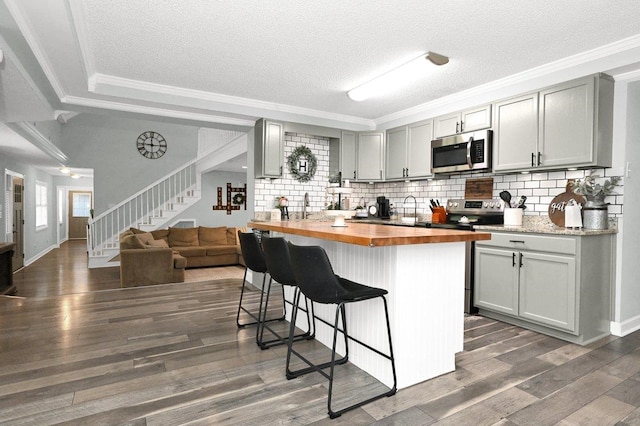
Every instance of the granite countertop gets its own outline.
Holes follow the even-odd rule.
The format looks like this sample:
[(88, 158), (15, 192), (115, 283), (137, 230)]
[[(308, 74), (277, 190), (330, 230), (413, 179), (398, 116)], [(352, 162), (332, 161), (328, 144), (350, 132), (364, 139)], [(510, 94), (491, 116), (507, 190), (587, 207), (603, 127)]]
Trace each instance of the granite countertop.
[(523, 218), (523, 226), (486, 225), (479, 225), (474, 227), (476, 230), (489, 232), (493, 231), (500, 232), (538, 233), (547, 234), (564, 235), (581, 236), (613, 234), (618, 232), (616, 218), (610, 219), (609, 228), (604, 230), (584, 229), (585, 228), (576, 229), (566, 228), (557, 226), (551, 222), (548, 216), (529, 216), (525, 215)]

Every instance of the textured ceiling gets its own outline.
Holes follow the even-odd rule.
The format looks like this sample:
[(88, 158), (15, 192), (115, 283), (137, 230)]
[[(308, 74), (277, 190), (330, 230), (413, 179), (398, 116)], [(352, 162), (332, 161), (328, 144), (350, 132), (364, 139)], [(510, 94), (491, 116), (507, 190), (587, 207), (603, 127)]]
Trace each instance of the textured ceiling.
[[(640, 36), (640, 2), (636, 0), (515, 0), (498, 2), (485, 0), (405, 0), (401, 1), (363, 0), (339, 1), (261, 0), (175, 1), (139, 0), (4, 0), (63, 103), (77, 110), (84, 106), (127, 111), (128, 105), (148, 107), (150, 112), (168, 110), (212, 122), (249, 123), (261, 116), (285, 112), (293, 118), (327, 117), (364, 126), (375, 120), (627, 38)], [(425, 74), (419, 81), (410, 82), (393, 94), (357, 103), (347, 98), (346, 91), (428, 50), (450, 56), (450, 63)]]

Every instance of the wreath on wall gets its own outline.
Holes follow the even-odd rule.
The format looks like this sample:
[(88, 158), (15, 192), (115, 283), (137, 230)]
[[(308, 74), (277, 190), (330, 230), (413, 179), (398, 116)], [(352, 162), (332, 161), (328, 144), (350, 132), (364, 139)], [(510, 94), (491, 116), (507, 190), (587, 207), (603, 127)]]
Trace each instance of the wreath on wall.
[(246, 196), (242, 193), (236, 193), (233, 197), (232, 202), (233, 200), (233, 204), (240, 205), (244, 203), (246, 199)]
[[(294, 178), (300, 182), (308, 182), (314, 177), (317, 166), (317, 159), (311, 150), (304, 145), (295, 148), (291, 154), (287, 158), (287, 162), (289, 171)], [(301, 160), (307, 160), (302, 164)]]

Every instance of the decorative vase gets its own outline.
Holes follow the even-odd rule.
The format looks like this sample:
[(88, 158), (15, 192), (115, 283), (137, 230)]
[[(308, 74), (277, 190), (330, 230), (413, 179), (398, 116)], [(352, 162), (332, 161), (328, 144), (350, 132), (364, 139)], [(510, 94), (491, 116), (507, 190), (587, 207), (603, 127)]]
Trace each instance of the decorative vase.
[(583, 208), (583, 227), (586, 229), (594, 229), (601, 230), (608, 229), (608, 205), (604, 201), (604, 195), (596, 196), (587, 195), (585, 198), (587, 200)]

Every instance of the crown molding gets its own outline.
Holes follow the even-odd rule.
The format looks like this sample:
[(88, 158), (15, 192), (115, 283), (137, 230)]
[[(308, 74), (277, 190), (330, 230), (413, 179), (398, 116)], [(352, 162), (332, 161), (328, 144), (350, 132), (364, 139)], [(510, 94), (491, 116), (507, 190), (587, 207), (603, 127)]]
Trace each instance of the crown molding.
[(88, 78), (95, 73), (95, 57), (92, 52), (86, 27), (86, 21), (84, 18), (84, 10), (82, 7), (82, 3), (78, 0), (66, 0), (65, 3), (71, 28), (74, 35), (74, 39), (78, 47), (80, 54), (80, 60), (86, 82)]
[(374, 124), (372, 120), (362, 118), (295, 106), (202, 91), (121, 78), (97, 73), (89, 78), (89, 91), (98, 94), (122, 97), (154, 102), (171, 104), (194, 108), (200, 108), (215, 111), (221, 111), (255, 117), (263, 117), (325, 126), (329, 124), (335, 127), (344, 127), (362, 129), (373, 129)]
[(31, 142), (38, 148), (54, 159), (62, 163), (66, 163), (69, 159), (61, 150), (42, 134), (30, 122), (19, 122), (15, 123), (11, 123), (28, 135), (27, 139)]
[(65, 96), (65, 93), (53, 70), (48, 57), (37, 41), (29, 24), (21, 12), (19, 7), (17, 5), (19, 0), (5, 0), (5, 3), (17, 25), (22, 35), (27, 42), (49, 82), (59, 99)]
[[(441, 111), (438, 113), (447, 113), (442, 110), (449, 106), (454, 110), (458, 105), (471, 102), (475, 105), (481, 103), (480, 99), (491, 101), (507, 96), (512, 96), (527, 90), (532, 90), (569, 79), (565, 77), (555, 81), (553, 75), (571, 70), (574, 75), (569, 78), (576, 78), (580, 76), (602, 71), (601, 68), (593, 70), (585, 70), (585, 66), (589, 64), (596, 64), (602, 60), (611, 59), (614, 63), (617, 56), (640, 49), (640, 34), (607, 45), (552, 62), (491, 82), (394, 113), (373, 120), (377, 129), (391, 122), (398, 122), (434, 111)], [(608, 69), (625, 64), (614, 64)], [(640, 52), (636, 52), (637, 58), (640, 62)]]
[(136, 105), (125, 103), (92, 99), (74, 96), (66, 96), (60, 101), (65, 104), (86, 107), (96, 108), (106, 110), (110, 110), (171, 118), (223, 124), (246, 127), (254, 127), (255, 121), (251, 120), (220, 116), (172, 110), (153, 107)]

